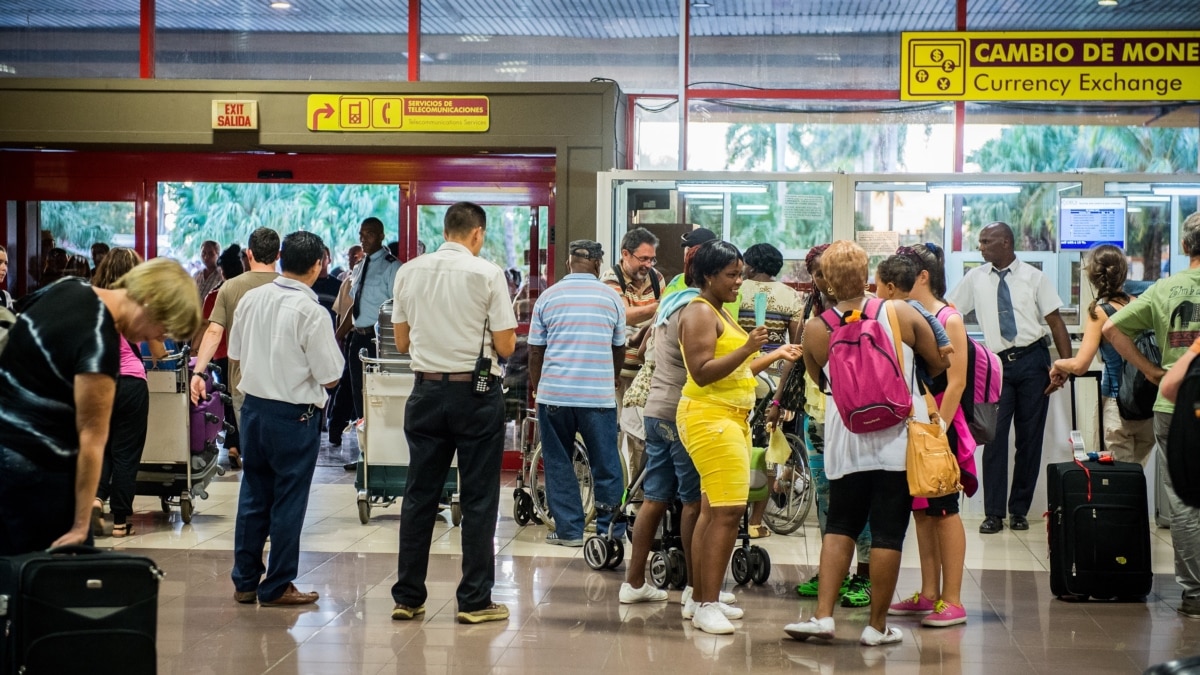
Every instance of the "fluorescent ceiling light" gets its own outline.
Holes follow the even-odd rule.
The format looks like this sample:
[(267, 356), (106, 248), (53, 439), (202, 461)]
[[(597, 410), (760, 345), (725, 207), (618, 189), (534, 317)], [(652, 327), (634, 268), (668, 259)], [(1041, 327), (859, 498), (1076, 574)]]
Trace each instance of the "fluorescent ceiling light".
[(1140, 207), (1130, 207), (1126, 210), (1131, 213), (1139, 213), (1143, 211), (1144, 210)]
[(707, 204), (696, 207), (701, 210), (712, 211), (722, 210), (725, 207), (721, 204)]
[(764, 193), (768, 190), (766, 184), (744, 183), (680, 183), (677, 188), (678, 191), (684, 193)]
[(1170, 202), (1170, 196), (1160, 195), (1131, 195), (1126, 197), (1127, 201), (1132, 202), (1163, 203)]
[(1182, 185), (1160, 186), (1154, 186), (1153, 191), (1155, 195), (1181, 196), (1200, 196), (1200, 185)]
[(760, 204), (740, 204), (735, 207), (735, 212), (746, 213), (765, 213), (769, 211), (769, 206)]
[(856, 183), (855, 188), (856, 192), (928, 192), (926, 182), (881, 182), (865, 181)]
[(1009, 194), (1017, 194), (1022, 189), (1017, 185), (995, 184), (946, 184), (929, 186), (928, 192), (932, 194), (959, 195)]
[(693, 192), (688, 194), (688, 199), (693, 200), (719, 200), (723, 199), (723, 195), (717, 193)]
[(289, 9), (292, 7), (291, 3), (284, 0), (275, 0), (269, 3), (270, 8), (278, 10), (282, 10)]
[(1108, 7), (1114, 7), (1118, 6), (1119, 2), (1118, 0), (1098, 0), (1098, 5)]

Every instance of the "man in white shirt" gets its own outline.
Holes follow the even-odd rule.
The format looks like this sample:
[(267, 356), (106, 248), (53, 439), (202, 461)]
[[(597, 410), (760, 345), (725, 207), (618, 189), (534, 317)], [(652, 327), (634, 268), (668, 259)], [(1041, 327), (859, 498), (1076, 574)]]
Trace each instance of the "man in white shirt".
[[(298, 572), (299, 540), (320, 445), (320, 413), (327, 399), (326, 390), (336, 386), (344, 364), (335, 339), (328, 312), (319, 304), (311, 286), (320, 274), (324, 252), (323, 240), (311, 233), (302, 231), (285, 236), (280, 257), (283, 276), (246, 293), (237, 306), (228, 344), (229, 357), (244, 363), (238, 387), (244, 395), (241, 418), (241, 437), (245, 452), (235, 531), (235, 557), (232, 575), (237, 603), (258, 603), (262, 606), (309, 605), (318, 599), (317, 592), (301, 593), (292, 583)], [(272, 543), (268, 567), (262, 563), (263, 551), (268, 535)]]
[(478, 257), (485, 240), (486, 215), (480, 206), (464, 201), (450, 206), (444, 218), (444, 244), (435, 252), (416, 257), (401, 269), (395, 280), (393, 320), (397, 350), (411, 355), (415, 384), (405, 410), (404, 430), (411, 454), (401, 515), (397, 582), (392, 586), (393, 620), (411, 620), (425, 614), (426, 580), (434, 523), (452, 459), (457, 453), (462, 512), (462, 578), (457, 589), (457, 622), (469, 624), (508, 619), (508, 608), (491, 600), (495, 576), (494, 541), (499, 500), (505, 417), (498, 357), (508, 358), (516, 347), (516, 318), (510, 303), (504, 272), (496, 265)]
[[(973, 310), (983, 331), (987, 347), (1001, 358), (1004, 373), (995, 438), (985, 446), (982, 463), (985, 509), (985, 519), (979, 528), (982, 534), (1001, 532), (1008, 513), (1012, 530), (1028, 530), (1027, 516), (1040, 471), (1043, 436), (1048, 407), (1048, 395), (1063, 385), (1061, 380), (1052, 381), (1050, 375), (1049, 334), (1061, 359), (1072, 355), (1070, 339), (1058, 310), (1063, 305), (1051, 280), (1040, 270), (1015, 258), (1013, 232), (1007, 223), (995, 222), (983, 228), (979, 238), (979, 249), (986, 263), (967, 273), (960, 284), (950, 293), (948, 299), (964, 316)], [(1016, 446), (1011, 492), (1008, 483), (1009, 425), (1015, 426)]]

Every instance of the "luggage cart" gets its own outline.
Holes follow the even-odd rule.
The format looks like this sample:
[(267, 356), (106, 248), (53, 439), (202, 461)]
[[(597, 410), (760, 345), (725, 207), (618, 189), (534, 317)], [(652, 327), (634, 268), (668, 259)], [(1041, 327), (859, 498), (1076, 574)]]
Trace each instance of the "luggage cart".
[[(135, 494), (159, 497), (163, 513), (169, 513), (173, 507), (179, 507), (183, 523), (192, 522), (195, 499), (208, 499), (207, 488), (215, 476), (224, 475), (224, 469), (218, 463), (218, 453), (215, 446), (197, 454), (192, 453), (191, 430), (192, 413), (189, 390), (190, 370), (187, 366), (188, 352), (184, 351), (157, 361), (147, 367), (147, 381), (149, 392), (149, 410), (147, 436), (136, 480)], [(212, 396), (223, 395), (220, 391), (214, 390)]]
[[(359, 353), (363, 366), (364, 419), (359, 433), (361, 457), (358, 463), (355, 484), (360, 523), (368, 524), (372, 507), (389, 507), (404, 495), (410, 458), (404, 430), (405, 407), (415, 381), (409, 358), (373, 358), (365, 349)], [(462, 515), (458, 491), (457, 457), (454, 457), (444, 487), (444, 503), (450, 508), (452, 523), (456, 526), (461, 523)]]

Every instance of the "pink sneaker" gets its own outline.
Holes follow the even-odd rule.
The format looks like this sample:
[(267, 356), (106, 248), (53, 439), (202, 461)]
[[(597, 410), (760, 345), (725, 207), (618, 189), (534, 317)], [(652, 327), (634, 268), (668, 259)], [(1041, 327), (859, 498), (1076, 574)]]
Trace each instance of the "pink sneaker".
[(928, 614), (935, 611), (935, 601), (922, 597), (918, 591), (910, 597), (902, 601), (890, 605), (888, 612), (889, 615), (897, 616), (920, 615)]
[(966, 623), (967, 616), (964, 608), (939, 600), (935, 605), (933, 613), (929, 614), (922, 619), (922, 625), (926, 627), (946, 627), (954, 625)]

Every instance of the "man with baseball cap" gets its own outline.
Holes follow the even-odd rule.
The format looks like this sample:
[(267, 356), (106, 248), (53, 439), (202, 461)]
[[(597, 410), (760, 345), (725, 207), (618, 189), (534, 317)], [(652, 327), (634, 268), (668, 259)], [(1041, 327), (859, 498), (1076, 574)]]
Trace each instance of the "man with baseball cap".
[[(685, 248), (684, 257), (684, 270), (686, 270), (689, 263), (696, 250), (705, 242), (720, 239), (713, 231), (703, 227), (697, 227), (681, 236), (681, 246)], [(662, 292), (664, 297), (687, 287), (685, 279), (685, 273), (681, 272), (674, 277), (666, 286)], [(723, 306), (731, 316), (737, 316), (741, 301), (740, 290), (738, 299), (731, 303), (727, 303)]]
[[(587, 450), (594, 481), (596, 503), (619, 505), (623, 488), (622, 470), (617, 447), (617, 399), (614, 391), (624, 362), (626, 311), (621, 297), (598, 279), (604, 255), (600, 244), (590, 240), (576, 240), (569, 244), (568, 274), (541, 294), (533, 308), (528, 339), (530, 388), (537, 405), (549, 506), (555, 520), (555, 532), (547, 537), (547, 543), (571, 547), (582, 547), (585, 518), (572, 458), (575, 436), (580, 435)], [(597, 524), (598, 531), (606, 532), (613, 513), (600, 513)], [(612, 533), (618, 538), (624, 535), (624, 524), (620, 524)]]

